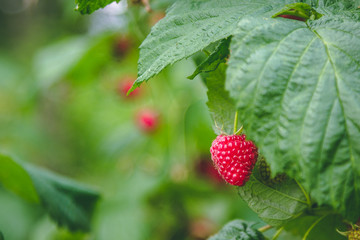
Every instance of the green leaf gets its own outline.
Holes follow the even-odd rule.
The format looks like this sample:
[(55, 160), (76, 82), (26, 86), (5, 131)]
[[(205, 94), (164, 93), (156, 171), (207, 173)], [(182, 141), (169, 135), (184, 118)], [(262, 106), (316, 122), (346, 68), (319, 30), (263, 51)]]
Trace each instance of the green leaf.
[[(328, 215), (305, 215), (291, 221), (284, 226), (284, 234), (286, 231), (287, 239), (297, 240), (296, 239), (305, 239), (328, 240), (328, 239), (335, 240), (339, 240), (346, 239), (345, 237), (339, 234), (336, 230), (346, 231), (347, 227), (343, 222), (341, 216), (332, 214)], [(282, 236), (283, 234), (279, 235)]]
[(210, 72), (216, 70), (220, 63), (225, 63), (227, 58), (229, 55), (229, 47), (231, 38), (226, 38), (228, 39), (223, 39), (216, 48), (209, 56), (207, 59), (198, 66), (192, 75), (188, 77), (188, 78), (192, 80), (193, 79), (199, 74), (203, 72)]
[(14, 161), (8, 156), (0, 154), (0, 181), (4, 187), (25, 199), (31, 201), (36, 202), (40, 202), (34, 186), (31, 179), (29, 175), (23, 168), (21, 165)]
[(169, 8), (165, 18), (160, 21), (152, 28), (151, 32), (140, 46), (140, 57), (138, 63), (138, 78), (130, 91), (139, 86), (142, 82), (147, 80), (157, 74), (167, 66), (190, 56), (196, 52), (217, 41), (228, 37), (233, 34), (240, 19), (246, 15), (253, 15), (262, 16), (266, 13), (270, 13), (270, 16), (280, 10), (289, 1), (283, 0), (270, 1), (264, 0), (210, 0), (206, 1), (190, 0), (177, 1)]
[(281, 11), (273, 15), (272, 17), (279, 17), (282, 15), (287, 15), (296, 16), (302, 18), (306, 20), (310, 19), (313, 20), (319, 19), (322, 15), (314, 10), (311, 6), (305, 3), (292, 3), (294, 4), (289, 4), (284, 7)]
[(40, 201), (41, 204), (54, 220), (61, 226), (65, 226), (74, 231), (82, 230), (83, 231), (89, 231), (91, 218), (94, 206), (99, 198), (99, 194), (88, 187), (62, 177), (58, 176), (53, 173), (43, 170), (31, 165), (14, 161), (11, 157), (0, 154), (0, 161), (1, 165), (0, 172), (0, 180), (4, 187), (16, 193), (23, 198), (33, 200)]
[(52, 218), (54, 220), (61, 226), (66, 226), (72, 231), (76, 231), (80, 230), (85, 231), (90, 231), (91, 218), (95, 205), (99, 198), (99, 194), (95, 191), (86, 186), (44, 170), (27, 164), (25, 167), (32, 179), (39, 196), (42, 204)]
[(229, 95), (229, 92), (225, 90), (225, 79), (226, 65), (221, 63), (217, 70), (209, 73), (205, 76), (206, 85), (208, 89), (207, 93), (208, 99), (207, 105), (215, 123), (219, 129), (215, 128), (215, 131), (218, 135), (221, 134), (220, 128), (224, 132), (228, 134), (232, 134), (233, 132), (234, 118), (236, 110), (235, 104)]
[(85, 37), (75, 37), (66, 39), (52, 45), (46, 47), (37, 53), (34, 60), (34, 69), (36, 69), (36, 78), (39, 82), (39, 84), (42, 88), (46, 89), (48, 88), (57, 81), (65, 76), (81, 59), (84, 56), (91, 46), (91, 42), (89, 38)]
[(253, 225), (241, 220), (233, 220), (225, 225), (217, 234), (209, 238), (208, 240), (265, 240), (265, 238), (262, 233), (257, 230), (257, 229), (253, 227)]
[(156, 11), (160, 10), (164, 10), (168, 8), (170, 6), (178, 0), (151, 0), (150, 3), (151, 9)]
[(299, 2), (307, 3), (313, 7), (336, 7), (339, 9), (348, 10), (355, 9), (359, 6), (360, 2), (359, 0), (304, 0)]
[(254, 140), (270, 164), (273, 172), (284, 172), (300, 181), (320, 205), (329, 205), (352, 221), (359, 217), (360, 207), (360, 50), (360, 22), (349, 18), (324, 16), (318, 20), (309, 22), (308, 26), (302, 22), (283, 19), (269, 19), (249, 18), (239, 23), (238, 32), (233, 38), (230, 49), (231, 53), (227, 75), (227, 88), (234, 99), (239, 110), (239, 118), (247, 131), (248, 137)]
[(108, 34), (103, 34), (98, 37), (73, 37), (62, 40), (40, 50), (36, 55), (34, 61), (34, 71), (36, 74), (36, 78), (39, 83), (40, 87), (46, 90), (57, 82), (63, 79), (70, 79), (75, 78), (77, 82), (91, 81), (102, 68), (105, 65), (113, 59), (111, 57), (115, 35), (111, 33)]
[(5, 239), (1, 231), (0, 232), (0, 240), (5, 240)]
[(250, 208), (259, 215), (259, 217), (272, 226), (280, 226), (299, 216), (308, 206), (307, 200), (301, 189), (294, 180), (290, 179), (280, 184), (270, 187), (261, 182), (256, 174), (252, 174), (249, 181), (243, 186), (239, 188), (239, 194), (243, 200), (247, 202)]
[(119, 3), (121, 1), (119, 0), (75, 0), (75, 2), (77, 5), (75, 9), (81, 13), (82, 14), (89, 14), (101, 8), (103, 8), (109, 4), (113, 2)]

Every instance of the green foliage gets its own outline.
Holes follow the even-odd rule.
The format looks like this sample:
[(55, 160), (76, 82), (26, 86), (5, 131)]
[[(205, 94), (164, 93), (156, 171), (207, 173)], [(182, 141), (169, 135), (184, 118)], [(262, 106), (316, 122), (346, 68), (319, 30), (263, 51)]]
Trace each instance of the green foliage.
[(305, 3), (292, 3), (294, 4), (289, 4), (284, 7), (281, 11), (273, 15), (272, 17), (277, 17), (281, 15), (290, 15), (300, 17), (306, 20), (311, 19), (309, 20), (314, 20), (319, 19), (322, 15), (314, 10), (311, 6)]
[(40, 203), (55, 221), (61, 226), (65, 226), (74, 231), (78, 230), (89, 231), (92, 212), (96, 203), (99, 198), (99, 194), (86, 186), (56, 175), (55, 174), (38, 168), (29, 164), (20, 163), (5, 155), (0, 155), (0, 160), (2, 167), (0, 173), (0, 180), (5, 187), (24, 198), (37, 201), (40, 199)]
[(309, 206), (306, 198), (302, 190), (294, 180), (288, 180), (275, 186), (267, 186), (259, 180), (259, 176), (253, 174), (248, 182), (244, 186), (239, 188), (239, 195), (248, 203), (249, 207), (259, 215), (264, 221), (273, 226), (281, 226), (290, 220), (295, 218), (305, 210)]
[[(225, 45), (220, 45), (203, 63), (199, 64), (191, 79), (202, 72), (208, 88), (209, 108), (216, 123), (227, 132), (231, 131), (235, 110), (239, 110), (239, 119), (249, 138), (253, 139), (269, 163), (274, 174), (284, 172), (299, 182), (289, 179), (284, 183), (270, 187), (262, 184), (254, 175), (246, 186), (239, 190), (240, 196), (266, 221), (275, 226), (281, 226), (300, 215), (304, 210), (312, 208), (309, 194), (317, 206), (331, 206), (335, 213), (339, 213), (346, 218), (353, 221), (359, 217), (360, 207), (360, 109), (360, 66), (360, 33), (358, 1), (288, 1), (200, 1), (188, 0), (175, 3), (169, 10), (165, 19), (155, 26), (141, 46), (140, 53), (138, 78), (133, 88), (137, 87), (167, 66), (188, 57), (213, 43), (231, 36), (230, 57), (225, 75), (223, 66), (214, 71), (228, 53)], [(309, 21), (304, 22), (270, 18), (283, 14), (301, 17)], [(327, 216), (321, 215), (316, 221)], [(224, 82), (230, 96), (224, 88)], [(204, 74), (208, 70), (213, 72)]]
[(109, 4), (113, 2), (120, 2), (120, 0), (75, 0), (76, 5), (77, 3), (76, 10), (78, 11), (82, 14), (89, 14), (101, 8), (103, 8)]
[(0, 166), (1, 164), (0, 173), (0, 181), (4, 187), (13, 192), (17, 194), (23, 198), (30, 201), (37, 202), (40, 200), (37, 194), (33, 183), (29, 175), (23, 167), (18, 163), (8, 156), (0, 154)]
[(106, 34), (99, 37), (78, 36), (65, 39), (50, 45), (40, 50), (36, 55), (34, 61), (34, 66), (37, 81), (39, 82), (40, 87), (44, 90), (49, 88), (53, 85), (67, 76), (73, 77), (75, 74), (77, 82), (84, 81), (89, 81), (106, 64), (110, 62), (115, 40), (115, 34)]
[(257, 229), (252, 226), (255, 224), (250, 224), (244, 221), (240, 220), (235, 220), (228, 223), (215, 235), (209, 238), (209, 240), (265, 240), (265, 238), (262, 233), (257, 230)]
[(85, 231), (90, 231), (91, 217), (96, 203), (99, 199), (99, 193), (82, 184), (77, 183), (74, 181), (61, 177), (49, 172), (27, 164), (25, 167), (32, 179), (43, 206), (54, 220), (61, 226), (65, 226), (74, 231), (80, 230)]
[(288, 237), (284, 239), (298, 240), (305, 239), (328, 240), (328, 239), (335, 240), (343, 240), (346, 238), (337, 232), (337, 230), (346, 230), (346, 224), (343, 223), (341, 216), (333, 214), (326, 214), (324, 215), (305, 215), (291, 221), (284, 226), (282, 235)]
[(196, 69), (192, 75), (188, 77), (188, 78), (192, 80), (193, 79), (199, 74), (203, 72), (210, 72), (216, 70), (220, 63), (225, 63), (227, 58), (229, 55), (229, 46), (231, 37), (227, 39), (222, 39), (219, 44), (216, 48), (208, 57), (208, 58), (203, 61)]
[(235, 31), (237, 24), (242, 17), (247, 14), (256, 14), (262, 17), (265, 13), (272, 12), (270, 16), (275, 13), (273, 9), (280, 10), (286, 1), (280, 0), (269, 3), (265, 0), (247, 1), (249, 0), (230, 0), (226, 1), (218, 0), (201, 1), (187, 0), (182, 1), (178, 1), (168, 9), (166, 17), (152, 28), (151, 32), (140, 46), (140, 56), (138, 64), (138, 77), (132, 89), (138, 87), (142, 82), (147, 80), (157, 74), (167, 66), (187, 57), (217, 41), (228, 37)]
[(330, 204), (338, 211), (353, 220), (358, 217), (360, 198), (359, 186), (360, 146), (360, 108), (358, 103), (360, 99), (359, 79), (360, 79), (359, 63), (360, 53), (359, 29), (360, 23), (350, 19), (330, 18), (324, 17), (307, 25), (298, 21), (251, 19), (245, 20), (239, 23), (238, 33), (234, 35), (231, 47), (232, 54), (229, 61), (227, 85), (231, 95), (236, 101), (240, 112), (239, 117), (250, 137), (254, 139), (275, 172), (286, 172), (300, 180), (320, 204)]
[(5, 240), (3, 235), (1, 231), (0, 232), (0, 240)]
[(209, 73), (205, 76), (206, 85), (208, 89), (207, 96), (208, 94), (208, 100), (207, 105), (214, 121), (216, 125), (214, 130), (215, 130), (217, 134), (221, 134), (222, 131), (228, 134), (232, 134), (233, 130), (234, 119), (236, 108), (233, 100), (229, 97), (229, 93), (225, 89), (225, 77), (226, 65), (221, 63), (217, 70)]

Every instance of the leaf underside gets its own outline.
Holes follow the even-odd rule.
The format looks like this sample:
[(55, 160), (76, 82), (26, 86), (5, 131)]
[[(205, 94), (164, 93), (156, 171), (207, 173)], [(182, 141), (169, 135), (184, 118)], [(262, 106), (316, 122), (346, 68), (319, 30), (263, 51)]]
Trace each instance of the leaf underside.
[(207, 105), (214, 121), (216, 125), (214, 131), (219, 135), (223, 133), (232, 134), (233, 130), (234, 118), (236, 110), (235, 104), (229, 95), (229, 92), (225, 90), (225, 82), (226, 64), (220, 64), (216, 70), (205, 75), (205, 80), (208, 91), (207, 92), (208, 100)]
[(229, 46), (231, 38), (227, 38), (220, 41), (219, 45), (216, 48), (208, 57), (208, 58), (198, 66), (192, 75), (187, 78), (193, 80), (198, 74), (203, 73), (214, 71), (216, 70), (218, 66), (222, 63), (225, 63), (227, 58), (229, 55)]
[(350, 219), (355, 221), (360, 211), (360, 100), (360, 23), (350, 18), (338, 16), (323, 17), (318, 20), (308, 22), (309, 26), (302, 22), (285, 19), (272, 19), (252, 18), (244, 19), (240, 22), (231, 43), (231, 53), (227, 75), (227, 87), (239, 110), (239, 117), (250, 138), (254, 140), (270, 164), (273, 172), (286, 172), (300, 181), (319, 204), (327, 204)]
[(249, 207), (255, 212), (267, 223), (273, 226), (280, 226), (292, 219), (295, 218), (305, 210), (308, 206), (304, 194), (295, 181), (291, 180), (290, 179), (280, 184), (275, 187), (271, 187), (266, 185), (260, 181), (258, 176), (253, 173), (248, 182), (243, 186), (239, 188), (239, 194), (244, 201), (248, 203)]

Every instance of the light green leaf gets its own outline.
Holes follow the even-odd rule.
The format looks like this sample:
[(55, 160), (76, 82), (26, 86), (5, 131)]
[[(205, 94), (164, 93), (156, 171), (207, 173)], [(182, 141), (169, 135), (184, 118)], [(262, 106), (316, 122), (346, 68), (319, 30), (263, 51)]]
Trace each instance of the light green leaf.
[(14, 161), (11, 157), (0, 154), (0, 161), (1, 165), (0, 172), (0, 181), (4, 187), (16, 193), (23, 198), (32, 200), (39, 201), (44, 208), (57, 223), (61, 226), (65, 226), (74, 231), (82, 230), (83, 231), (89, 231), (91, 218), (94, 206), (100, 197), (98, 193), (86, 186), (59, 176), (31, 165)]
[(359, 217), (360, 207), (360, 64), (360, 22), (348, 18), (324, 16), (318, 20), (309, 22), (309, 26), (302, 22), (283, 19), (265, 19), (253, 18), (245, 19), (239, 23), (238, 32), (232, 39), (231, 48), (231, 55), (227, 72), (227, 86), (239, 109), (239, 117), (250, 138), (254, 140), (270, 164), (273, 172), (284, 172), (300, 181), (319, 204), (328, 204), (351, 220)]
[(221, 130), (228, 134), (232, 134), (233, 132), (234, 118), (236, 110), (235, 104), (229, 95), (229, 92), (225, 90), (225, 77), (226, 65), (221, 63), (218, 69), (205, 75), (205, 80), (208, 91), (207, 90), (208, 100), (207, 105), (214, 121), (217, 126), (214, 130), (218, 135), (221, 134)]
[(140, 56), (138, 64), (138, 78), (133, 86), (132, 90), (139, 86), (142, 82), (147, 80), (157, 74), (167, 66), (190, 56), (196, 52), (203, 49), (212, 43), (232, 35), (240, 19), (246, 15), (256, 15), (260, 17), (266, 14), (270, 16), (280, 10), (289, 1), (283, 0), (268, 1), (266, 0), (210, 0), (206, 1), (192, 0), (177, 1), (169, 8), (165, 18), (161, 20), (153, 27), (151, 32), (140, 46)]
[(113, 48), (114, 34), (104, 34), (99, 37), (71, 37), (41, 49), (35, 56), (34, 61), (35, 76), (41, 88), (46, 90), (58, 81), (66, 78), (67, 79), (75, 78), (77, 82), (86, 81), (91, 81), (96, 75), (102, 67), (112, 60), (111, 56)]
[(290, 179), (280, 184), (271, 187), (266, 185), (259, 180), (257, 175), (253, 173), (248, 182), (243, 186), (239, 188), (239, 194), (243, 200), (247, 202), (250, 208), (259, 215), (259, 217), (272, 226), (280, 226), (297, 217), (308, 207), (307, 199), (301, 189), (294, 180)]
[(300, 2), (306, 3), (312, 6), (313, 7), (327, 7), (327, 8), (331, 7), (335, 7), (339, 9), (346, 10), (356, 9), (359, 6), (360, 2), (359, 0), (304, 0)]
[(257, 229), (252, 226), (255, 224), (250, 224), (244, 221), (240, 220), (233, 220), (225, 225), (217, 234), (209, 238), (208, 240), (265, 240), (265, 238), (262, 233), (257, 230)]
[(78, 11), (82, 14), (89, 14), (101, 8), (103, 8), (109, 4), (113, 2), (117, 2), (116, 3), (120, 2), (120, 0), (75, 0), (76, 5), (77, 3), (76, 10)]
[(203, 61), (196, 69), (192, 75), (188, 77), (188, 78), (192, 80), (193, 79), (199, 74), (203, 72), (210, 72), (216, 70), (220, 63), (225, 63), (227, 58), (229, 55), (229, 46), (231, 38), (227, 38), (222, 40), (221, 41), (214, 51), (210, 54), (208, 58)]
[(34, 61), (35, 76), (38, 81), (40, 86), (45, 89), (49, 87), (57, 81), (64, 77), (80, 60), (84, 56), (91, 46), (91, 42), (89, 38), (85, 37), (73, 37), (62, 41), (47, 47), (38, 52), (35, 57)]
[(281, 11), (273, 15), (272, 17), (278, 17), (282, 15), (287, 15), (296, 16), (302, 18), (306, 20), (310, 19), (312, 20), (319, 19), (322, 15), (314, 10), (311, 6), (305, 3), (292, 3), (294, 4), (289, 4), (284, 7)]
[(0, 182), (4, 187), (25, 199), (30, 201), (37, 202), (39, 201), (39, 199), (31, 179), (29, 175), (23, 168), (23, 167), (8, 156), (0, 154)]
[(164, 10), (168, 8), (170, 6), (178, 0), (151, 0), (150, 3), (151, 9), (156, 11), (160, 10)]

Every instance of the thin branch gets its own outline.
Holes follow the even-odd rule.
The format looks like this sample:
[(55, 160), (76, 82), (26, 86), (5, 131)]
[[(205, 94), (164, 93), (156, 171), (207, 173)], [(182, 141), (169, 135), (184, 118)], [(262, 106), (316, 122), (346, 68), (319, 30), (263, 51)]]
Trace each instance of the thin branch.
[(266, 225), (258, 229), (258, 231), (263, 232), (264, 232), (274, 227), (270, 225)]

